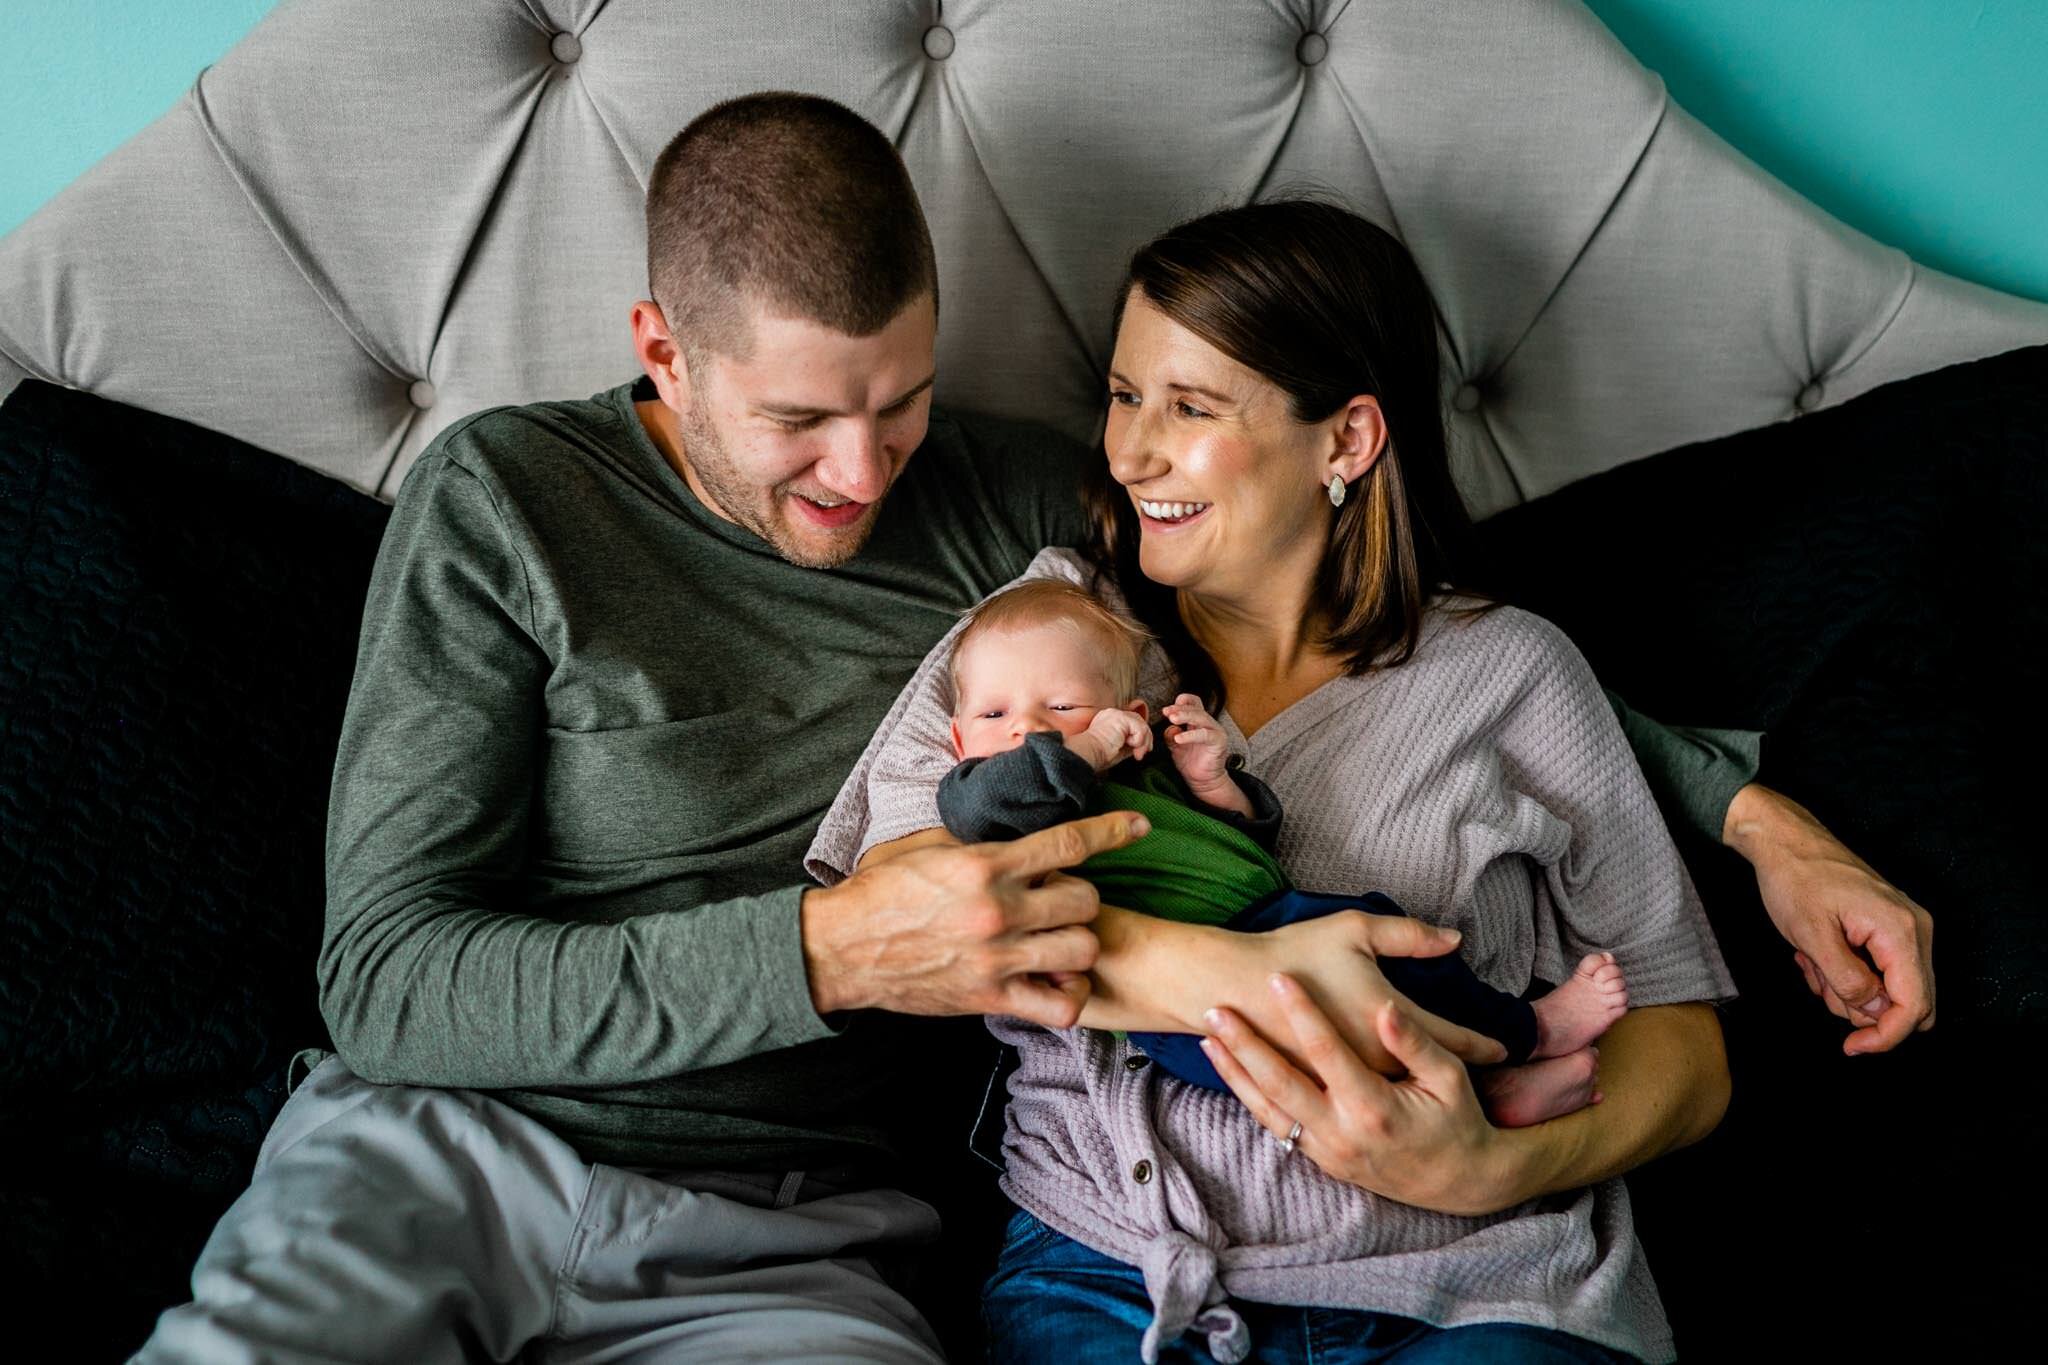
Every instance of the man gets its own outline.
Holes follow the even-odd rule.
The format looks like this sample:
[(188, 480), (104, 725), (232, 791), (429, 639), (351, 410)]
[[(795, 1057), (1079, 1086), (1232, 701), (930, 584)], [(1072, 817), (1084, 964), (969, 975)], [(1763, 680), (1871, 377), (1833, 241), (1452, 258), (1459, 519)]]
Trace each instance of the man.
[[(963, 1124), (931, 1101), (934, 1044), (909, 1016), (1001, 1012), (1069, 1026), (1104, 958), (1092, 889), (1056, 871), (1143, 832), (1112, 814), (995, 848), (922, 850), (828, 891), (803, 886), (799, 861), (826, 807), (911, 670), (963, 609), (1022, 570), (1038, 547), (1078, 539), (1077, 470), (1094, 455), (1043, 431), (930, 411), (938, 290), (930, 240), (903, 164), (876, 130), (828, 100), (765, 94), (714, 107), (675, 139), (654, 165), (647, 197), (651, 294), (631, 311), (644, 378), (588, 400), (492, 410), (451, 426), (423, 453), (400, 494), (372, 584), (330, 812), (328, 927), (319, 965), (323, 1008), (338, 1049), (299, 1083), (268, 1137), (251, 1187), (222, 1220), (194, 1271), (195, 1302), (165, 1314), (142, 1359), (458, 1360), (475, 1355), (937, 1359), (936, 1336), (884, 1271), (897, 1252), (938, 1234), (934, 1210), (908, 1193), (897, 1118), (943, 1147)], [(1845, 907), (1877, 903), (1818, 841), (1791, 862), (1772, 852), (1789, 810), (1712, 757), (1683, 787), (1725, 819), (1791, 882), (1818, 876)], [(1895, 924), (1873, 954), (1894, 997), (1824, 954), (1863, 940), (1800, 908), (1808, 950), (1839, 997), (1895, 1042), (1911, 977)], [(1413, 953), (1438, 940), (1411, 920), (1374, 926), (1375, 950)]]

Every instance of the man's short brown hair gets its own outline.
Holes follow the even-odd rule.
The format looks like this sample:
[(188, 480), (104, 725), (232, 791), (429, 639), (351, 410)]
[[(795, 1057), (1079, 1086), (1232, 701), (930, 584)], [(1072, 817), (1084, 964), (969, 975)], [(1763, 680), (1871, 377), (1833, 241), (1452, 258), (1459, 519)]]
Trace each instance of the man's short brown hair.
[(970, 612), (965, 626), (956, 637), (947, 663), (956, 711), (961, 701), (958, 661), (969, 644), (983, 634), (1001, 630), (1032, 628), (1052, 624), (1065, 625), (1093, 639), (1103, 649), (1106, 675), (1120, 707), (1138, 696), (1140, 651), (1150, 636), (1141, 627), (1114, 612), (1101, 598), (1079, 586), (1061, 579), (1030, 579), (989, 597)]
[(686, 354), (709, 352), (744, 357), (749, 349), (744, 302), (750, 300), (853, 336), (872, 336), (923, 293), (937, 302), (937, 277), (929, 232), (907, 170), (887, 138), (858, 114), (825, 97), (766, 91), (719, 103), (694, 120), (659, 154), (650, 177), (646, 206), (650, 292)]

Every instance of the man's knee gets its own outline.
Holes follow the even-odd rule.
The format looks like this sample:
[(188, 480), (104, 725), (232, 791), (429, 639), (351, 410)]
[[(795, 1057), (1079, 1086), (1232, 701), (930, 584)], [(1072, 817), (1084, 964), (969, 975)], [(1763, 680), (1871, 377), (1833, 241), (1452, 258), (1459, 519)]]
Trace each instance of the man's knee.
[(505, 1359), (549, 1326), (554, 1296), (553, 1273), (569, 1240), (590, 1169), (567, 1145), (525, 1117), (473, 1093), (371, 1085), (332, 1059), (314, 1070), (281, 1110), (252, 1182), (217, 1224), (193, 1271), (194, 1302), (166, 1312), (140, 1358), (148, 1360), (461, 1359), (464, 1336)]

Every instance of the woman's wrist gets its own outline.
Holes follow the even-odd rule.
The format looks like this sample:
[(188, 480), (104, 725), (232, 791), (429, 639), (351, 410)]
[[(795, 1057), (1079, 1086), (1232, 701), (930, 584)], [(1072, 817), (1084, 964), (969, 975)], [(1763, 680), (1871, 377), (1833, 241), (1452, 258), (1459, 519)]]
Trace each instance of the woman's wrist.
[(1490, 1213), (1513, 1207), (1552, 1190), (1556, 1173), (1562, 1169), (1559, 1140), (1566, 1135), (1558, 1127), (1565, 1119), (1557, 1119), (1520, 1128), (1495, 1129), (1496, 1136), (1479, 1171), (1486, 1207), (1473, 1212)]
[(1221, 998), (1214, 993), (1215, 965), (1230, 951), (1231, 943), (1249, 937), (1202, 925), (1170, 921), (1112, 906), (1103, 906), (1093, 926), (1100, 949), (1093, 975), (1094, 989), (1080, 1021), (1090, 1028), (1203, 1033), (1202, 1015)]

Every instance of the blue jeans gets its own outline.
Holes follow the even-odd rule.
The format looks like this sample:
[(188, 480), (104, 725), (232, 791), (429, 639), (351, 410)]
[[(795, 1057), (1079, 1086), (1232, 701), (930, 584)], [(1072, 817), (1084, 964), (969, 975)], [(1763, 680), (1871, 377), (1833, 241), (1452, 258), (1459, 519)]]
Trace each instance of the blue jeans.
[[(1139, 1270), (1073, 1241), (1020, 1209), (1010, 1220), (998, 1266), (984, 1288), (983, 1310), (991, 1362), (1028, 1365), (1055, 1359), (1062, 1365), (1133, 1365), (1152, 1312)], [(1560, 1331), (1512, 1323), (1491, 1323), (1444, 1329), (1410, 1318), (1368, 1311), (1278, 1306), (1238, 1300), (1232, 1302), (1251, 1330), (1253, 1361), (1309, 1365), (1454, 1365), (1631, 1365), (1635, 1358)], [(1161, 1345), (1160, 1365), (1214, 1365), (1199, 1331)]]

